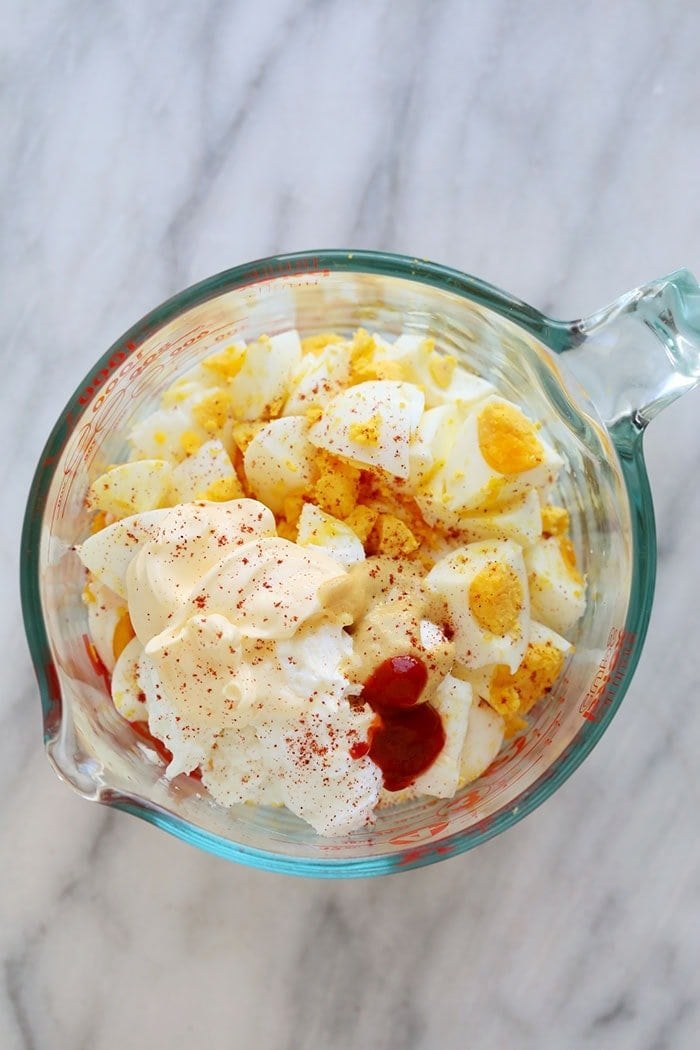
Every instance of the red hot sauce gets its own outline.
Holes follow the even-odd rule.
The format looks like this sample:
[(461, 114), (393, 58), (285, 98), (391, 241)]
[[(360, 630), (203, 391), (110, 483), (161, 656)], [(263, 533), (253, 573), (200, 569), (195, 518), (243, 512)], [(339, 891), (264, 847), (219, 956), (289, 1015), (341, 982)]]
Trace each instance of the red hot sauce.
[(368, 747), (369, 756), (382, 771), (384, 786), (388, 791), (398, 791), (411, 785), (415, 779), (432, 765), (444, 746), (445, 734), (440, 715), (430, 703), (417, 703), (427, 681), (427, 669), (420, 659), (408, 654), (387, 659), (376, 668), (365, 683), (361, 699), (370, 705), (378, 717), (371, 729)]

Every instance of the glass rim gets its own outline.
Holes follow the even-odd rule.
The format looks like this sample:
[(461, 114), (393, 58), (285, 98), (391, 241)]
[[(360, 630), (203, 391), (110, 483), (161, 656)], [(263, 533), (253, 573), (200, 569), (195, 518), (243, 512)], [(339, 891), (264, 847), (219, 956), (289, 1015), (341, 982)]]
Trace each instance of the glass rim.
[[(224, 270), (179, 292), (143, 316), (109, 347), (79, 384), (61, 412), (42, 451), (30, 488), (23, 524), (20, 553), (20, 586), (24, 626), (41, 696), (46, 753), (57, 733), (54, 716), (60, 693), (41, 603), (37, 557), (46, 501), (54, 467), (70, 434), (100, 392), (99, 384), (85, 397), (96, 376), (119, 353), (124, 354), (121, 364), (151, 335), (185, 311), (221, 294), (276, 279), (334, 272), (365, 273), (400, 278), (432, 286), (485, 306), (529, 332), (558, 354), (572, 345), (572, 325), (552, 318), (483, 280), (442, 265), (411, 256), (376, 251), (331, 249), (274, 255)], [(509, 829), (542, 804), (574, 773), (603, 735), (624, 698), (636, 668), (648, 628), (655, 581), (656, 559), (654, 511), (643, 457), (642, 432), (631, 419), (623, 419), (609, 432), (617, 451), (629, 503), (632, 535), (632, 572), (625, 632), (634, 639), (625, 666), (616, 678), (616, 691), (592, 720), (586, 722), (555, 762), (505, 807), (470, 828), (400, 852), (342, 860), (294, 857), (240, 844), (203, 829), (145, 799), (107, 788), (96, 800), (136, 816), (207, 852), (263, 870), (322, 878), (370, 876), (412, 870), (465, 852)]]

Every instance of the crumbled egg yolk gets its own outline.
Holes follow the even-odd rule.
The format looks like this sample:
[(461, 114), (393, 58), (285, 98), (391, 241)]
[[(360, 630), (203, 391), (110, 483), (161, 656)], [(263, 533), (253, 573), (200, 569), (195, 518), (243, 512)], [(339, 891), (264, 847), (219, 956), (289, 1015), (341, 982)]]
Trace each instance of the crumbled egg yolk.
[(304, 498), (300, 496), (289, 496), (285, 498), (283, 506), (283, 514), (277, 517), (277, 529), (278, 535), (293, 542), (297, 541), (298, 525), (299, 519), (305, 502)]
[(419, 542), (406, 524), (400, 519), (390, 513), (380, 513), (371, 534), (368, 539), (368, 548), (371, 553), (396, 558), (412, 554), (420, 546)]
[(362, 445), (377, 445), (379, 441), (381, 422), (381, 417), (377, 413), (365, 422), (359, 422), (351, 424), (348, 431), (350, 439)]
[(326, 454), (320, 458), (321, 470), (310, 495), (320, 508), (335, 517), (345, 519), (351, 514), (357, 503), (360, 472), (358, 468), (336, 456)]
[(529, 643), (522, 661), (515, 673), (511, 674), (505, 665), (498, 665), (494, 670), (490, 684), (488, 702), (499, 714), (517, 713), (524, 716), (551, 689), (562, 670), (566, 654), (549, 642)]
[(557, 535), (567, 535), (570, 525), (570, 518), (568, 513), (564, 508), (553, 505), (544, 505), (541, 510), (542, 520), (542, 534), (544, 538)]
[(231, 345), (206, 358), (202, 363), (203, 367), (225, 381), (233, 379), (240, 371), (245, 361), (246, 353), (246, 347)]
[(220, 478), (211, 483), (204, 491), (196, 496), (196, 499), (217, 502), (225, 502), (234, 499), (240, 498), (244, 495), (242, 487), (237, 477), (230, 476)]
[(363, 544), (366, 544), (379, 515), (379, 512), (367, 506), (359, 505), (345, 518), (345, 523), (353, 530)]
[(193, 455), (200, 448), (203, 443), (203, 439), (195, 430), (185, 430), (180, 437), (180, 444), (186, 455)]
[(108, 514), (104, 511), (98, 511), (91, 520), (90, 529), (91, 534), (96, 534), (108, 525)]
[(404, 375), (400, 362), (388, 360), (375, 360), (376, 344), (374, 338), (363, 329), (358, 329), (353, 338), (350, 351), (351, 365), (350, 385), (356, 384), (370, 380), (404, 380)]
[(485, 568), (475, 575), (470, 584), (468, 598), (470, 611), (481, 628), (494, 634), (503, 636), (511, 632), (516, 625), (523, 606), (524, 595), (521, 581), (513, 568), (501, 562), (491, 562)]
[(307, 409), (304, 414), (310, 426), (312, 425), (320, 420), (323, 415), (323, 410), (320, 405), (318, 406), (313, 406)]
[(229, 418), (231, 403), (230, 395), (223, 391), (214, 391), (193, 407), (192, 412), (193, 417), (198, 424), (210, 434), (214, 434), (221, 430)]
[(327, 346), (343, 342), (343, 337), (335, 333), (321, 333), (314, 336), (305, 337), (301, 341), (302, 353), (320, 354)]
[(483, 457), (489, 466), (501, 474), (516, 474), (531, 470), (540, 465), (544, 460), (543, 448), (537, 436), (535, 425), (514, 406), (506, 403), (496, 402), (485, 406), (478, 416), (478, 440)]
[(259, 431), (263, 425), (262, 423), (254, 423), (242, 422), (234, 425), (232, 431), (232, 437), (235, 444), (240, 451), (244, 452), (252, 440)]

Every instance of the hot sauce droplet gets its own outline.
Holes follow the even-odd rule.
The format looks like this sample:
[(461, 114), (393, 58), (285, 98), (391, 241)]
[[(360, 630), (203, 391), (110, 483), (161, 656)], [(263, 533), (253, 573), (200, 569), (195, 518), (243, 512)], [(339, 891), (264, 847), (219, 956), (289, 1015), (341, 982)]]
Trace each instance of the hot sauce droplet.
[(439, 714), (431, 704), (425, 703), (406, 709), (398, 709), (382, 714), (382, 723), (374, 732), (369, 751), (370, 757), (382, 771), (384, 786), (388, 791), (398, 791), (411, 785), (417, 777), (430, 767), (440, 753), (445, 743), (444, 728)]
[(377, 667), (365, 683), (362, 698), (375, 710), (388, 707), (401, 708), (409, 708), (416, 704), (427, 682), (427, 669), (421, 660), (411, 655), (399, 655), (386, 660)]
[(411, 785), (418, 776), (431, 766), (443, 748), (445, 741), (444, 728), (439, 714), (430, 703), (417, 704), (427, 681), (427, 670), (422, 661), (410, 655), (401, 655), (386, 660), (376, 668), (365, 684), (361, 699), (372, 707), (379, 717), (371, 729), (365, 751), (360, 750), (364, 745), (353, 745), (352, 758), (359, 758), (366, 752), (381, 770), (385, 789), (396, 792)]

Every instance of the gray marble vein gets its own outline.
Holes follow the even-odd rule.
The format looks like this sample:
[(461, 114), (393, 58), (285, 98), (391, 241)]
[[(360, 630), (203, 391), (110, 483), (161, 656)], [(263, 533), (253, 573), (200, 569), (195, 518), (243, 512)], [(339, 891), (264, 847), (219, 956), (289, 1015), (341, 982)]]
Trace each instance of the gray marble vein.
[(472, 854), (407, 875), (337, 885), (248, 871), (200, 853), (133, 819), (87, 804), (59, 783), (43, 758), (38, 699), (20, 622), (16, 570), (21, 516), (34, 464), (62, 404), (102, 351), (145, 311), (191, 281), (268, 252), (332, 246), (380, 247), (433, 258), (487, 278), (559, 317), (585, 314), (637, 284), (683, 265), (700, 272), (700, 83), (697, 51), (700, 11), (681, 0), (594, 4), (376, 0), (260, 0), (88, 4), (71, 0), (6, 0), (0, 13), (0, 354), (5, 373), (0, 464), (3, 595), (0, 624), (6, 680), (0, 699), (0, 1046), (5, 1050), (120, 1050), (123, 1046), (280, 1050), (450, 1050), (466, 1046), (497, 1050), (691, 1050), (700, 1033), (700, 672), (695, 634), (700, 610), (699, 394), (670, 407), (650, 428), (646, 444), (659, 532), (659, 580), (648, 642), (631, 691), (605, 738), (575, 776), (537, 814)]

